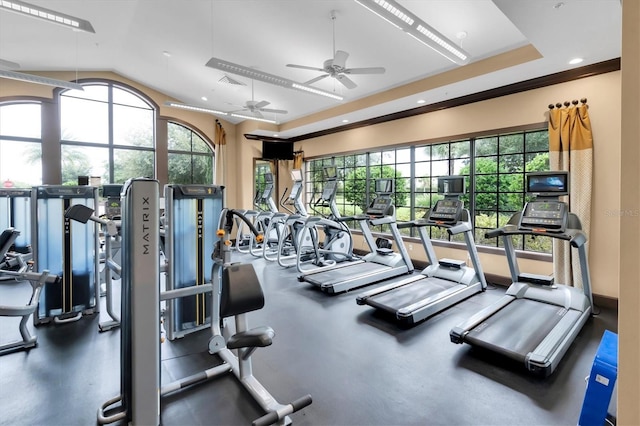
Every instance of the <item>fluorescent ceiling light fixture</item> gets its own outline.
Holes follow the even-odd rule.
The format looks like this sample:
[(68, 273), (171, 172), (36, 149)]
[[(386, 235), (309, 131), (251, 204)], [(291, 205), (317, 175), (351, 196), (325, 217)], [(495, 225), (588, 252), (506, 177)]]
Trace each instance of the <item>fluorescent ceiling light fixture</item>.
[(238, 118), (242, 118), (252, 120), (269, 123), (273, 124), (277, 124), (277, 121), (268, 119), (262, 118), (236, 113), (229, 113), (230, 116)]
[(3, 69), (11, 70), (12, 69), (19, 69), (20, 67), (21, 66), (17, 63), (11, 61), (0, 59), (0, 68)]
[(17, 0), (0, 0), (0, 10), (9, 11), (32, 17), (41, 19), (50, 22), (65, 26), (72, 29), (92, 33), (96, 33), (89, 21), (34, 5)]
[(410, 11), (399, 4), (394, 0), (354, 0), (359, 4), (402, 30), (422, 43), (431, 48), (453, 62), (459, 65), (464, 65), (469, 62), (470, 55), (445, 36), (427, 24)]
[(228, 116), (253, 120), (264, 122), (268, 123), (277, 124), (277, 122), (273, 120), (235, 113), (230, 113), (222, 111), (206, 108), (184, 104), (170, 101), (166, 101), (163, 105), (167, 106), (192, 111), (207, 113), (220, 116)]
[(343, 97), (323, 90), (314, 88), (305, 84), (297, 83), (289, 79), (285, 78), (233, 63), (214, 57), (207, 62), (206, 66), (234, 74), (282, 87), (303, 91), (314, 94), (327, 97), (338, 100), (343, 100)]
[(62, 80), (53, 79), (31, 74), (21, 73), (10, 71), (4, 70), (0, 70), (0, 78), (5, 78), (20, 81), (50, 86), (83, 91), (83, 86), (79, 84)]
[(166, 106), (183, 109), (192, 111), (208, 113), (216, 115), (229, 115), (225, 112), (212, 109), (194, 106), (168, 101), (163, 104)]

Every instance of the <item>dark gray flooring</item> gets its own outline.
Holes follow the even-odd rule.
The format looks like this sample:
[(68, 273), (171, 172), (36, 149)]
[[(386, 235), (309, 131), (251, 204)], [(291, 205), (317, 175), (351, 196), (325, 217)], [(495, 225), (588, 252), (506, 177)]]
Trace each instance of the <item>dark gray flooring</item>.
[[(273, 346), (256, 350), (253, 356), (253, 373), (280, 402), (285, 403), (309, 393), (314, 403), (291, 417), (297, 425), (576, 425), (584, 396), (585, 382), (604, 329), (617, 331), (616, 313), (606, 309), (588, 322), (554, 374), (546, 379), (532, 376), (521, 366), (464, 345), (450, 344), (448, 332), (453, 326), (501, 296), (505, 289), (498, 288), (473, 297), (409, 329), (399, 327), (371, 308), (356, 305), (356, 295), (368, 287), (337, 295), (327, 295), (307, 283), (298, 283), (295, 270), (284, 270), (277, 265), (258, 260), (253, 262), (262, 280), (266, 295), (266, 308), (249, 315), (250, 326), (269, 325), (277, 331)], [(0, 357), (0, 425), (90, 425), (96, 423), (96, 412), (103, 402), (119, 393), (119, 330), (99, 334), (97, 316), (88, 316), (77, 322), (64, 325), (45, 325), (37, 328), (38, 346), (28, 352), (18, 352)], [(162, 423), (166, 425), (225, 425), (248, 424), (263, 413), (231, 375), (162, 398)], [(208, 334), (206, 330), (176, 341), (163, 343), (162, 380), (171, 381), (216, 364), (216, 357), (207, 354)], [(0, 304), (9, 304), (28, 297), (28, 283), (0, 282)], [(0, 343), (17, 337), (17, 321), (0, 317)], [(250, 257), (234, 257), (238, 260), (254, 260)]]

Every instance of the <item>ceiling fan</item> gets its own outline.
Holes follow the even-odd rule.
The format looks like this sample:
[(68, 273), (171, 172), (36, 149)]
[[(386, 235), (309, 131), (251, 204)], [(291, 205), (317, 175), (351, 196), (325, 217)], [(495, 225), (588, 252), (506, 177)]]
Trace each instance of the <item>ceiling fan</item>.
[(252, 89), (252, 99), (248, 101), (242, 106), (239, 105), (242, 109), (234, 111), (230, 111), (229, 114), (233, 114), (249, 112), (253, 116), (257, 118), (263, 118), (262, 113), (287, 114), (289, 112), (285, 110), (278, 109), (264, 108), (271, 103), (265, 100), (259, 101), (255, 101), (254, 96), (254, 84), (252, 79), (251, 91)]
[(335, 25), (336, 15), (335, 11), (331, 11), (331, 17), (333, 25), (333, 50), (334, 54), (332, 59), (328, 59), (324, 61), (322, 68), (292, 64), (286, 64), (287, 67), (323, 72), (323, 74), (304, 83), (310, 85), (327, 77), (331, 77), (337, 80), (347, 88), (350, 89), (357, 87), (357, 84), (346, 75), (363, 74), (383, 74), (386, 68), (380, 67), (354, 68), (347, 68), (345, 63), (350, 54), (344, 51), (335, 49)]

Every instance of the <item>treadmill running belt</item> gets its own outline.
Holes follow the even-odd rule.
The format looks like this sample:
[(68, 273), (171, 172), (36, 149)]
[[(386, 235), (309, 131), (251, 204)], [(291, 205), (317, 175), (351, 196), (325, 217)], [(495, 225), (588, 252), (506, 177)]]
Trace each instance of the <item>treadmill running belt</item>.
[(453, 287), (460, 286), (455, 282), (433, 278), (426, 277), (412, 283), (375, 296), (369, 297), (366, 302), (369, 305), (394, 313), (405, 307), (430, 298), (443, 292)]
[(356, 263), (352, 266), (331, 269), (317, 273), (308, 275), (304, 277), (305, 281), (318, 286), (333, 285), (342, 281), (364, 276), (375, 274), (381, 271), (388, 270), (389, 266), (371, 262)]
[(516, 299), (469, 332), (465, 338), (468, 343), (493, 350), (508, 356), (519, 361), (524, 361), (528, 353), (532, 352), (568, 311), (563, 307), (527, 299)]

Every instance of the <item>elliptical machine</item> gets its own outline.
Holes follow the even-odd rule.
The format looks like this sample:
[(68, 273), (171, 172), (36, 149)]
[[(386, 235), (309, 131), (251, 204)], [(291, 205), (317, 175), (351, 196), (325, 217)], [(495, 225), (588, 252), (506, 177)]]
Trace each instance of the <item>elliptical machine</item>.
[(274, 232), (277, 237), (277, 247), (275, 251), (271, 244), (263, 244), (263, 256), (266, 260), (273, 261), (277, 261), (280, 266), (285, 267), (295, 266), (296, 262), (288, 262), (288, 260), (296, 258), (300, 252), (309, 252), (311, 248), (309, 237), (303, 238), (301, 231), (308, 216), (307, 211), (302, 201), (303, 187), (302, 171), (298, 169), (291, 170), (291, 177), (293, 185), (287, 198), (286, 190), (280, 202), (280, 206), (290, 214), (278, 213), (274, 214), (264, 235), (272, 235)]
[[(353, 239), (348, 225), (342, 219), (335, 200), (338, 187), (336, 166), (328, 166), (323, 168), (325, 182), (322, 193), (317, 199), (313, 198), (309, 204), (310, 209), (316, 214), (306, 220), (300, 234), (300, 240), (310, 239), (312, 252), (306, 251), (300, 251), (296, 259), (296, 266), (299, 273), (304, 274), (319, 268), (330, 267), (340, 262), (353, 260), (356, 258), (353, 253)], [(320, 232), (325, 236), (321, 246), (319, 238)], [(310, 264), (314, 267), (304, 267), (305, 264)]]

